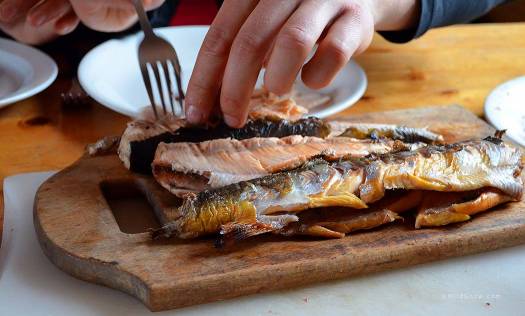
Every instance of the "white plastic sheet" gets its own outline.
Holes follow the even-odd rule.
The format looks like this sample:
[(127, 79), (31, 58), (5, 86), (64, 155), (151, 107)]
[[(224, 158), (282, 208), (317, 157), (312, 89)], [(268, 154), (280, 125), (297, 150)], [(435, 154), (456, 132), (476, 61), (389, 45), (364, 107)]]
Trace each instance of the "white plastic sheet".
[[(398, 270), (296, 289), (249, 296), (231, 300), (153, 314), (156, 315), (381, 315), (523, 315), (525, 308), (525, 245), (483, 254), (447, 260)], [(152, 315), (143, 304), (133, 297), (118, 291), (78, 280), (61, 271), (51, 264), (42, 252), (37, 241), (32, 220), (33, 199), (38, 186), (53, 173), (32, 173), (7, 178), (4, 183), (5, 217), (2, 247), (0, 251), (0, 315)]]

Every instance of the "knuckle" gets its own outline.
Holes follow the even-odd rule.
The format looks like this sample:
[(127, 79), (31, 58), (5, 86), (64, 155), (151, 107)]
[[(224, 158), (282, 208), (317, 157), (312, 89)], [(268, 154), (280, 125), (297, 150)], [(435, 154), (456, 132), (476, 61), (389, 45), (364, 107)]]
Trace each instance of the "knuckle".
[(259, 54), (263, 46), (264, 42), (259, 36), (245, 32), (240, 32), (234, 42), (232, 50), (241, 55), (252, 55)]
[(331, 40), (326, 43), (326, 49), (332, 59), (338, 64), (343, 64), (347, 63), (351, 56), (352, 49), (350, 48), (355, 46), (354, 43), (346, 43), (342, 41), (338, 40)]
[(350, 12), (355, 16), (359, 17), (363, 15), (365, 10), (365, 9), (362, 4), (356, 1), (350, 1), (346, 6), (346, 10)]
[(201, 77), (196, 77), (194, 76), (191, 80), (188, 86), (188, 90), (191, 90), (191, 95), (195, 95), (199, 96), (204, 94), (204, 93), (210, 89), (210, 87), (205, 78)]
[(221, 57), (229, 55), (229, 50), (232, 39), (230, 33), (220, 27), (216, 26), (211, 26), (208, 31), (202, 46), (203, 53), (208, 55)]
[(278, 45), (285, 48), (289, 48), (295, 50), (307, 50), (311, 46), (313, 46), (313, 41), (311, 37), (305, 29), (301, 27), (297, 26), (289, 27), (284, 29), (278, 37), (277, 41)]
[(224, 92), (221, 95), (221, 108), (224, 114), (231, 115), (238, 115), (241, 110), (241, 104), (240, 100), (236, 97)]
[(273, 81), (266, 84), (265, 85), (265, 86), (268, 91), (277, 95), (283, 95), (290, 91), (291, 90), (284, 86), (285, 85), (274, 83)]

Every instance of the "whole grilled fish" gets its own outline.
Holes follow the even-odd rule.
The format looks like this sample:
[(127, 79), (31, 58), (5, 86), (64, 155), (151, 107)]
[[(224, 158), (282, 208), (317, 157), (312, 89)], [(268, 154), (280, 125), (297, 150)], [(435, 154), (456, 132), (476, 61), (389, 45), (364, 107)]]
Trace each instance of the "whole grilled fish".
[(282, 138), (253, 138), (245, 140), (221, 139), (197, 143), (159, 143), (152, 166), (155, 178), (161, 185), (172, 193), (180, 196), (190, 191), (201, 191), (257, 178), (278, 172), (296, 168), (315, 157), (320, 156), (329, 160), (335, 160), (346, 156), (363, 157), (373, 154), (384, 154), (388, 152), (410, 150), (423, 146), (425, 144), (406, 144), (400, 141), (384, 140), (377, 141), (367, 140), (361, 140), (345, 137), (337, 137), (325, 139), (314, 137), (306, 137), (295, 135)]
[(310, 162), (301, 168), (231, 185), (218, 189), (206, 191), (185, 198), (180, 210), (181, 217), (153, 233), (153, 237), (174, 235), (180, 238), (191, 238), (219, 232), (223, 226), (241, 225), (252, 227), (255, 235), (257, 231), (269, 232), (282, 229), (291, 223), (299, 221), (297, 213), (310, 208), (338, 206), (354, 209), (365, 209), (369, 204), (380, 200), (387, 190), (403, 189), (408, 190), (425, 190), (443, 192), (463, 192), (489, 188), (497, 189), (512, 200), (521, 200), (523, 185), (520, 175), (522, 170), (522, 156), (519, 150), (499, 141), (490, 139), (445, 145), (428, 146), (414, 151), (395, 153), (364, 158), (350, 158), (335, 162), (328, 162), (319, 158)]

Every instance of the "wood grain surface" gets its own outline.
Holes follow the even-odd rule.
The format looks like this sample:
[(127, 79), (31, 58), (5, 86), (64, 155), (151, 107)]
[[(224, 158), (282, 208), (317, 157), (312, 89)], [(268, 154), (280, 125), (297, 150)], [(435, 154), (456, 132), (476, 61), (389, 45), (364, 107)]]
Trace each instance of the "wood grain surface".
[[(261, 236), (247, 240), (227, 249), (214, 249), (212, 238), (185, 241), (174, 239), (152, 242), (148, 233), (127, 234), (121, 231), (101, 190), (101, 183), (116, 185), (132, 182), (149, 197), (160, 223), (166, 222), (173, 213), (173, 207), (177, 201), (158, 186), (151, 177), (137, 176), (127, 171), (115, 155), (96, 157), (85, 157), (53, 177), (40, 187), (35, 200), (34, 220), (39, 241), (48, 258), (62, 270), (80, 279), (101, 284), (121, 290), (138, 298), (152, 310), (156, 311), (220, 300), (266, 291), (295, 287), (307, 284), (396, 268), (525, 243), (525, 202), (511, 203), (475, 217), (472, 221), (439, 228), (415, 230), (413, 219), (335, 240), (322, 240), (311, 238), (286, 238), (278, 236)], [(443, 134), (448, 142), (485, 137), (493, 133), (492, 129), (469, 111), (457, 106), (367, 114), (347, 118), (354, 121), (405, 124), (418, 127), (427, 126), (434, 131)]]
[[(483, 24), (456, 26), (432, 30), (419, 39), (403, 45), (389, 43), (376, 35), (369, 50), (356, 58), (368, 74), (369, 86), (363, 99), (342, 114), (346, 115), (406, 108), (415, 108), (433, 104), (461, 104), (477, 115), (482, 115), (484, 99), (497, 84), (525, 73), (525, 23), (509, 24)], [(44, 48), (58, 61), (60, 70), (58, 79), (50, 88), (36, 96), (0, 110), (0, 191), (3, 186), (3, 179), (8, 176), (26, 172), (58, 170), (70, 165), (82, 155), (85, 145), (107, 135), (118, 135), (123, 131), (127, 118), (104, 108), (94, 102), (86, 107), (68, 108), (61, 104), (60, 93), (68, 91), (75, 68), (65, 60), (73, 54), (69, 40), (55, 43), (53, 49)], [(3, 217), (3, 194), (0, 194), (0, 225)], [(82, 43), (95, 41), (83, 36), (78, 38)]]

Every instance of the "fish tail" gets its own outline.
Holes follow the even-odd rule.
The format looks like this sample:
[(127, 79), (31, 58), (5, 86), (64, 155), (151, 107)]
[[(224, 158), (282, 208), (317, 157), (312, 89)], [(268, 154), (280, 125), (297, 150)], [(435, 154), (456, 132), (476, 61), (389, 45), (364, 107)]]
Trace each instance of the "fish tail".
[(152, 239), (155, 240), (164, 238), (168, 238), (175, 234), (178, 228), (178, 221), (176, 221), (165, 225), (160, 228), (156, 229), (150, 229), (149, 233), (150, 233)]
[(239, 241), (258, 235), (273, 231), (276, 229), (270, 225), (256, 222), (257, 223), (229, 223), (221, 226), (218, 238), (215, 242), (215, 248), (221, 248), (227, 246)]

